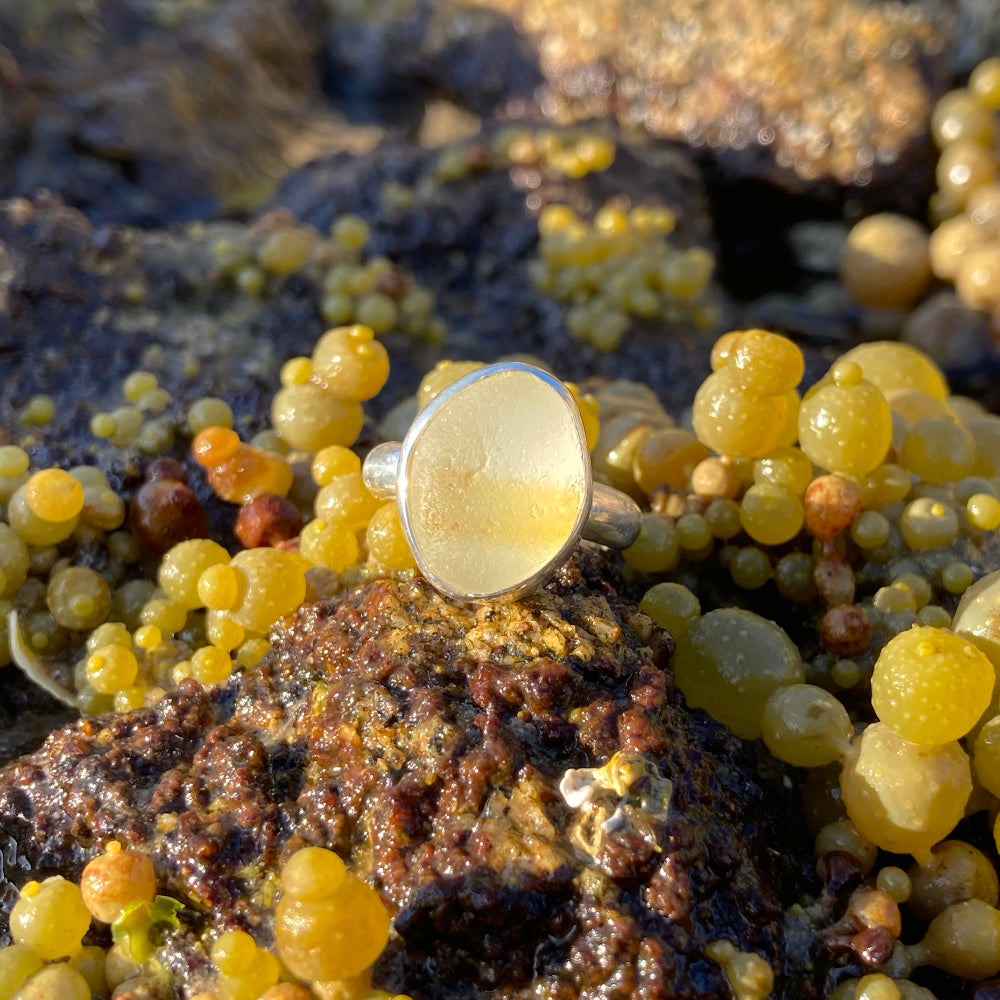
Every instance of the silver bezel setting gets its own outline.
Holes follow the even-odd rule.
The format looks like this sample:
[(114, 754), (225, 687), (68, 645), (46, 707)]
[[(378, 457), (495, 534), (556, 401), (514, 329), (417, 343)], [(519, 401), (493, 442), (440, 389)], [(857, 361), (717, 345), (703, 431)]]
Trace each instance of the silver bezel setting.
[[(562, 382), (538, 368), (518, 362), (505, 362), (481, 369), (463, 377), (445, 389), (416, 416), (400, 447), (396, 478), (396, 498), (402, 528), (422, 574), (440, 592), (457, 601), (475, 602), (518, 598), (540, 587), (569, 556), (582, 536), (593, 505), (593, 479), (585, 432), (577, 403)], [(455, 397), (478, 382), (511, 372), (524, 373), (536, 378), (558, 394), (566, 407), (575, 431), (581, 458), (584, 485), (584, 493), (573, 529), (556, 554), (535, 572), (514, 587), (487, 593), (463, 593), (451, 587), (427, 565), (415, 538), (409, 506), (409, 475), (414, 447), (435, 415)]]

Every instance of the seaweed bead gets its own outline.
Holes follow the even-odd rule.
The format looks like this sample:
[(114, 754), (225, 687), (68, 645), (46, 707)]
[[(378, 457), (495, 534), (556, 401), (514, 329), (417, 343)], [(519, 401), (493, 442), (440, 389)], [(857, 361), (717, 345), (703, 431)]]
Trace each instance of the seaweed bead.
[(844, 803), (852, 821), (860, 832), (878, 846), (894, 853), (911, 854), (920, 862), (929, 857), (931, 847), (948, 835), (961, 818), (972, 787), (969, 759), (956, 741), (936, 747), (922, 747), (902, 739), (882, 723), (873, 723), (856, 739), (844, 761), (840, 782)]
[(843, 354), (839, 360), (853, 362), (861, 367), (863, 377), (880, 389), (886, 398), (890, 398), (894, 392), (907, 389), (918, 389), (940, 400), (948, 398), (948, 386), (942, 372), (926, 354), (908, 344), (896, 341), (874, 341), (859, 345)]
[(826, 470), (849, 476), (861, 476), (875, 469), (884, 459), (892, 440), (892, 419), (888, 404), (879, 388), (862, 378), (859, 365), (841, 360), (833, 369), (831, 382), (817, 384), (802, 400), (799, 415), (799, 439), (802, 450), (815, 464)]
[[(365, 417), (358, 401), (339, 398), (317, 383), (309, 383), (284, 387), (274, 397), (271, 414), (274, 426), (283, 439), (292, 447), (314, 452), (331, 445), (350, 446), (358, 439)], [(269, 492), (283, 492), (278, 489)]]
[(911, 742), (926, 746), (937, 746), (957, 739), (969, 732), (989, 705), (995, 678), (994, 668), (985, 655), (966, 639), (941, 629), (917, 626), (892, 638), (883, 648), (876, 662), (872, 679), (872, 704), (878, 717), (898, 735)]
[(735, 458), (755, 458), (766, 454), (779, 444), (784, 429), (788, 403), (784, 396), (763, 396), (746, 390), (729, 367), (725, 367), (710, 375), (698, 389), (693, 406), (693, 426), (698, 439), (717, 453)]
[(678, 643), (674, 659), (675, 678), (689, 705), (702, 708), (742, 738), (754, 739), (760, 736), (764, 705), (775, 689), (790, 684), (801, 683), (806, 679), (798, 650), (783, 630), (774, 623), (743, 609), (725, 608), (709, 612), (694, 622)]
[(357, 877), (343, 872), (343, 868), (317, 854), (318, 848), (307, 848), (311, 855), (301, 860), (298, 852), (289, 859), (286, 868), (292, 867), (288, 879), (282, 874), (283, 895), (275, 911), (275, 936), (282, 959), (294, 974), (306, 979), (325, 981), (345, 979), (358, 974), (372, 964), (384, 948), (388, 938), (389, 922), (387, 913), (375, 891)]
[(231, 559), (231, 566), (245, 574), (245, 588), (243, 601), (231, 612), (234, 621), (245, 629), (265, 633), (279, 618), (296, 610), (303, 602), (306, 592), (304, 568), (307, 564), (299, 555), (270, 548), (259, 548), (239, 552)]
[(84, 904), (79, 887), (60, 876), (52, 876), (41, 883), (29, 882), (21, 890), (20, 896), (10, 913), (10, 931), (15, 943), (29, 947), (42, 959), (50, 961), (73, 956), (81, 949), (83, 937), (90, 925), (91, 915)]
[(877, 308), (905, 308), (913, 304), (925, 290), (931, 277), (928, 253), (928, 235), (922, 226), (907, 217), (889, 213), (868, 216), (852, 228), (848, 238), (842, 263), (842, 279), (847, 290), (856, 301)]
[(818, 767), (839, 759), (848, 750), (853, 730), (847, 711), (835, 697), (822, 689), (810, 684), (794, 684), (778, 688), (767, 698), (760, 723), (765, 744), (775, 757), (787, 763), (802, 767)]
[(324, 334), (315, 345), (312, 357), (312, 376), (331, 393), (341, 399), (359, 401), (369, 400), (379, 393), (385, 384), (389, 373), (389, 358), (385, 347), (375, 339), (371, 328), (363, 325), (334, 328)]

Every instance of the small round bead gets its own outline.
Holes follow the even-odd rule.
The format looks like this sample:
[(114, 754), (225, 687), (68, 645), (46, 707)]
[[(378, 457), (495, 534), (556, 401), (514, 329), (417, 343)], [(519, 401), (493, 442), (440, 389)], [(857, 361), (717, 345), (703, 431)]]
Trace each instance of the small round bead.
[(111, 606), (111, 592), (106, 580), (96, 571), (82, 567), (70, 567), (53, 576), (50, 580), (47, 592), (47, 605), (54, 619), (65, 628), (77, 630), (89, 630), (95, 628), (107, 619)]
[(130, 506), (129, 521), (131, 528), (142, 547), (160, 556), (179, 543), (197, 538), (204, 538), (208, 533), (207, 515), (191, 488), (184, 482), (167, 478), (156, 478), (143, 484), (136, 493)]
[(385, 347), (373, 336), (377, 330), (368, 325), (338, 327), (327, 332), (316, 343), (312, 357), (313, 377), (338, 398), (346, 400), (365, 401), (371, 399), (379, 393), (387, 381), (389, 372), (389, 358)]
[(898, 903), (904, 903), (909, 899), (912, 889), (910, 877), (900, 868), (893, 866), (887, 866), (879, 870), (876, 879), (876, 885), (878, 889), (888, 894)]
[(248, 669), (256, 665), (270, 650), (270, 643), (264, 638), (252, 638), (241, 643), (237, 651), (237, 660), (241, 667)]
[(783, 598), (802, 604), (811, 602), (816, 597), (816, 586), (814, 580), (815, 563), (812, 557), (806, 553), (794, 552), (782, 556), (774, 566), (774, 576), (776, 587)]
[(623, 550), (622, 554), (627, 564), (637, 571), (646, 573), (667, 572), (677, 566), (680, 553), (680, 544), (675, 525), (670, 520), (655, 514), (643, 514), (639, 535), (633, 545)]
[(370, 235), (370, 229), (367, 223), (361, 218), (355, 215), (344, 215), (336, 220), (331, 233), (336, 243), (346, 249), (357, 251), (361, 250), (368, 242)]
[(90, 861), (84, 869), (80, 881), (80, 886), (83, 902), (94, 916), (104, 923), (110, 924), (133, 902), (145, 901), (151, 902), (156, 894), (157, 883), (152, 861), (149, 856), (138, 851), (124, 850), (118, 842), (112, 841), (107, 847), (106, 852)]
[(40, 394), (32, 396), (18, 414), (19, 421), (23, 424), (31, 426), (43, 426), (52, 422), (56, 413), (56, 407), (54, 399), (50, 395)]
[(703, 516), (710, 528), (714, 537), (724, 540), (728, 540), (736, 536), (742, 530), (741, 511), (740, 505), (733, 499), (721, 497), (711, 501), (706, 508)]
[(192, 403), (188, 410), (186, 419), (189, 431), (193, 437), (209, 427), (222, 427), (228, 429), (233, 427), (233, 414), (229, 405), (224, 401), (215, 397), (202, 397)]
[(946, 565), (941, 572), (941, 585), (948, 593), (959, 595), (965, 592), (972, 584), (974, 577), (971, 567), (965, 562), (955, 561)]
[(174, 635), (183, 630), (187, 621), (187, 608), (178, 602), (166, 599), (155, 598), (148, 601), (143, 605), (139, 615), (139, 621), (143, 624), (156, 625), (163, 633)]
[(760, 588), (771, 578), (772, 570), (770, 560), (766, 552), (754, 546), (747, 546), (738, 550), (729, 567), (730, 573), (734, 583), (743, 590), (754, 590)]
[(206, 614), (205, 625), (205, 631), (206, 637), (211, 644), (227, 652), (237, 648), (245, 640), (245, 629), (234, 621), (230, 613), (226, 611), (216, 611), (209, 609)]
[(313, 370), (311, 358), (299, 356), (290, 359), (281, 366), (279, 377), (281, 385), (286, 386), (307, 384), (312, 376)]
[(219, 544), (209, 539), (193, 539), (174, 546), (163, 556), (158, 573), (158, 583), (169, 598), (186, 610), (202, 606), (198, 591), (199, 578), (211, 566), (223, 564), (229, 562), (229, 553)]
[(115, 433), (117, 429), (117, 423), (110, 413), (104, 412), (99, 412), (92, 417), (90, 423), (90, 429), (92, 434), (96, 437), (103, 439), (111, 438)]
[(232, 670), (232, 661), (227, 651), (213, 645), (200, 648), (193, 653), (190, 660), (192, 677), (205, 685), (220, 683), (228, 678)]
[(905, 308), (912, 305), (926, 289), (931, 277), (928, 253), (928, 233), (919, 223), (900, 215), (884, 213), (867, 217), (853, 227), (848, 237), (841, 268), (842, 279), (849, 294), (857, 301), (876, 308)]
[(969, 91), (979, 104), (989, 111), (1000, 111), (1000, 57), (991, 57), (980, 62), (971, 73), (968, 85)]
[(978, 493), (968, 498), (966, 506), (966, 517), (970, 525), (979, 530), (986, 531), (994, 531), (1000, 528), (1000, 500), (988, 494)]
[(907, 545), (914, 550), (918, 550), (952, 545), (958, 537), (959, 529), (958, 518), (950, 506), (929, 497), (920, 497), (907, 505), (900, 519), (900, 530)]
[(131, 686), (134, 682), (138, 672), (138, 662), (131, 650), (119, 645), (105, 645), (95, 650), (86, 660), (86, 672), (87, 680), (95, 690), (103, 694), (113, 694), (120, 689)]
[(302, 528), (299, 538), (299, 549), (300, 555), (314, 565), (326, 567), (337, 572), (342, 572), (357, 561), (359, 552), (355, 529), (337, 522), (329, 522), (321, 518), (316, 518), (308, 523)]
[(149, 651), (157, 648), (163, 643), (163, 637), (162, 632), (156, 625), (144, 625), (135, 631), (133, 638), (134, 645), (138, 648)]
[(860, 680), (860, 669), (857, 663), (851, 659), (838, 659), (831, 668), (830, 672), (831, 678), (837, 687), (846, 690), (854, 687)]
[(286, 227), (270, 233), (261, 245), (257, 253), (258, 262), (263, 269), (282, 276), (293, 274), (307, 263), (313, 251), (316, 241), (316, 233), (304, 227)]
[(768, 482), (752, 485), (744, 494), (740, 507), (741, 524), (748, 535), (761, 544), (778, 545), (788, 541), (797, 535), (803, 524), (803, 503), (790, 489)]
[(51, 468), (34, 473), (24, 487), (24, 498), (30, 512), (36, 517), (44, 521), (56, 523), (64, 522), (80, 514), (83, 508), (85, 498), (83, 485), (69, 473), (59, 469)]
[(207, 567), (198, 578), (197, 589), (199, 599), (205, 607), (217, 611), (227, 611), (237, 606), (242, 599), (240, 578), (235, 569), (227, 563), (217, 563)]
[(125, 398), (130, 402), (139, 402), (142, 397), (158, 388), (158, 380), (155, 375), (147, 371), (136, 371), (129, 374), (125, 379), (122, 387)]
[(336, 476), (354, 473), (360, 473), (362, 469), (361, 459), (350, 449), (342, 446), (332, 445), (317, 452), (313, 459), (311, 467), (311, 475), (315, 484), (320, 487), (328, 485)]
[(401, 571), (416, 569), (416, 562), (407, 542), (399, 517), (396, 502), (391, 502), (378, 509), (373, 515), (366, 531), (366, 544), (371, 558), (381, 567), (388, 570)]
[(27, 452), (15, 445), (0, 445), (0, 477), (11, 477), (18, 476), (28, 471), (30, 460)]
[(875, 511), (862, 511), (851, 524), (850, 530), (851, 538), (860, 548), (865, 550), (877, 548), (885, 543), (889, 537), (891, 526), (889, 521), (881, 514)]

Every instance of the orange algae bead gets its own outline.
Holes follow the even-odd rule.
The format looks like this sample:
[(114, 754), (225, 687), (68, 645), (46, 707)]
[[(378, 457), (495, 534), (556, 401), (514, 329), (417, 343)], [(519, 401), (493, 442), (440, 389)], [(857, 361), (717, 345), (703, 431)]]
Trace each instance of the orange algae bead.
[(84, 869), (80, 881), (80, 887), (83, 901), (93, 916), (105, 923), (112, 923), (132, 903), (139, 901), (151, 902), (156, 894), (157, 885), (153, 863), (149, 856), (138, 851), (126, 850), (115, 840), (108, 845), (105, 853), (91, 860)]
[(234, 431), (219, 427), (211, 427), (199, 433), (192, 444), (192, 450), (197, 461), (206, 469), (209, 482), (217, 496), (228, 502), (245, 503), (263, 494), (287, 495), (293, 481), (293, 473), (284, 458), (275, 453), (256, 448), (242, 442)]
[(56, 523), (66, 521), (80, 514), (84, 506), (85, 498), (84, 487), (73, 475), (60, 469), (50, 468), (38, 472), (31, 476), (24, 488), (25, 500), (32, 514), (45, 521)]
[(231, 429), (218, 426), (213, 426), (200, 431), (192, 441), (192, 452), (196, 460), (205, 468), (211, 468), (233, 457), (238, 449), (240, 444), (239, 435)]

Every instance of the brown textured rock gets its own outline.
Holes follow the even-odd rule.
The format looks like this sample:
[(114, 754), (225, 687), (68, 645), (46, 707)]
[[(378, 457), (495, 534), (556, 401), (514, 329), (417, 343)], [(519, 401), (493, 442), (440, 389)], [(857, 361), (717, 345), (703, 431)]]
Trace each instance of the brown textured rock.
[[(420, 581), (373, 580), (328, 603), (308, 606), (273, 635), (275, 649), (258, 667), (211, 694), (188, 681), (155, 708), (112, 719), (82, 721), (54, 733), (40, 751), (0, 771), (0, 828), (8, 892), (32, 870), (77, 874), (112, 836), (151, 852), (161, 887), (200, 914), (166, 948), (166, 962), (188, 991), (206, 987), (205, 968), (192, 944), (203, 924), (251, 927), (266, 944), (272, 921), (262, 895), (281, 859), (303, 845), (322, 844), (342, 852), (379, 890), (394, 916), (396, 934), (376, 969), (376, 983), (419, 997), (608, 997), (631, 994), (664, 998), (729, 996), (721, 971), (704, 958), (704, 945), (722, 935), (780, 967), (779, 906), (761, 860), (762, 828), (752, 817), (761, 800), (741, 743), (717, 726), (679, 709), (666, 665), (673, 643), (657, 630), (644, 645), (627, 625), (635, 611), (610, 589), (608, 564), (592, 550), (581, 550), (546, 591), (521, 602), (461, 608), (451, 605)], [(588, 826), (557, 789), (567, 767), (601, 765), (618, 751), (641, 755), (648, 778), (600, 808), (618, 810), (615, 825)]]

